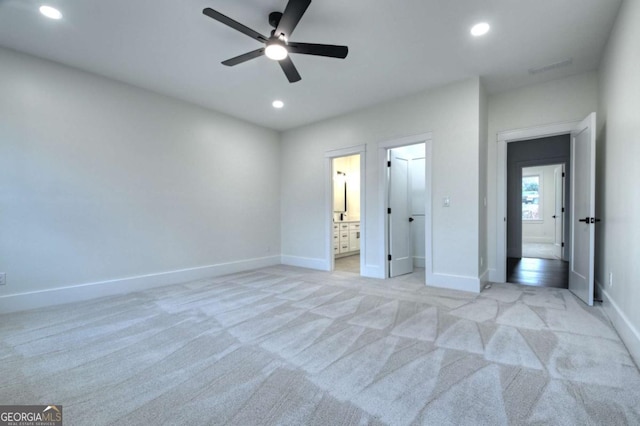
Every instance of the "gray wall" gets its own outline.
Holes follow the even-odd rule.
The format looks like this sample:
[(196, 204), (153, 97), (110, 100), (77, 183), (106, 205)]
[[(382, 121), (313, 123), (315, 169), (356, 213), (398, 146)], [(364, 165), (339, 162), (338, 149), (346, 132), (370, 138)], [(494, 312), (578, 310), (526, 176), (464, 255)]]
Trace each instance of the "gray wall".
[(602, 63), (600, 83), (600, 99), (598, 127), (596, 213), (602, 220), (596, 227), (596, 280), (604, 300), (604, 307), (637, 362), (640, 366), (640, 286), (638, 282), (640, 275), (640, 224), (638, 217), (640, 202), (638, 195), (640, 144), (640, 66), (640, 1), (626, 0), (622, 5), (613, 31), (610, 37)]
[[(384, 205), (380, 167), (383, 161), (378, 143), (433, 131), (432, 148), (432, 222), (433, 276), (427, 278), (428, 284), (479, 292), (478, 266), (479, 210), (478, 202), (479, 150), (480, 82), (478, 78), (473, 78), (313, 124), (284, 132), (282, 136), (282, 206), (283, 215), (282, 232), (283, 262), (290, 264), (325, 269), (330, 253), (326, 252), (326, 213), (325, 201), (326, 179), (324, 154), (328, 151), (366, 144), (364, 189), (366, 202), (361, 213), (366, 223), (364, 243), (361, 252), (365, 260), (363, 275), (384, 278)], [(451, 207), (442, 207), (443, 197), (450, 197)]]
[(48, 61), (0, 48), (0, 271), (6, 272), (8, 285), (0, 287), (0, 297), (84, 284), (107, 283), (100, 286), (114, 288), (111, 281), (224, 264), (240, 265), (249, 260), (270, 257), (278, 264), (280, 249), (279, 171), (279, 133), (189, 104)]
[(522, 256), (522, 189), (521, 184), (522, 168), (536, 166), (562, 163), (566, 163), (565, 198), (566, 202), (565, 207), (566, 214), (565, 219), (564, 239), (567, 252), (570, 248), (570, 198), (570, 135), (562, 135), (526, 141), (507, 143), (507, 256), (518, 258)]

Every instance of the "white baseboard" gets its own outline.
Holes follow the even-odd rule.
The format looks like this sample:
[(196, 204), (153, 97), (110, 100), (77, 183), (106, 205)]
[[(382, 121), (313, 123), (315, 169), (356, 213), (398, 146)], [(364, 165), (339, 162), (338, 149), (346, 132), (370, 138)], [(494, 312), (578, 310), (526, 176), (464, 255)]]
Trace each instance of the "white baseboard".
[(551, 244), (555, 243), (554, 237), (542, 236), (529, 236), (525, 238), (523, 238), (522, 242), (526, 244), (527, 243), (534, 243)]
[(596, 282), (603, 300), (603, 309), (611, 321), (634, 360), (636, 365), (640, 367), (640, 333), (629, 320), (625, 314), (610, 296), (603, 286), (598, 282)]
[(130, 293), (147, 289), (234, 273), (280, 264), (280, 256), (272, 256), (191, 268), (150, 274), (68, 286), (30, 292), (0, 296), (0, 313), (8, 313), (40, 308), (110, 296)]
[(297, 257), (299, 256), (281, 255), (281, 263), (285, 265), (293, 266), (311, 269), (326, 271), (330, 271), (330, 265), (325, 259), (313, 258)]
[(489, 269), (486, 269), (480, 276), (479, 280), (480, 284), (480, 290), (481, 292), (484, 287), (489, 281), (490, 272)]
[(365, 277), (381, 279), (385, 279), (385, 270), (384, 266), (374, 265), (365, 265), (361, 270), (361, 276)]
[(434, 273), (427, 277), (427, 281), (426, 285), (432, 287), (451, 289), (475, 293), (479, 293), (481, 288), (480, 283), (480, 279), (476, 277), (451, 275), (447, 274)]
[(425, 259), (425, 257), (414, 256), (413, 259), (413, 263), (414, 267), (417, 267), (424, 268), (426, 264)]

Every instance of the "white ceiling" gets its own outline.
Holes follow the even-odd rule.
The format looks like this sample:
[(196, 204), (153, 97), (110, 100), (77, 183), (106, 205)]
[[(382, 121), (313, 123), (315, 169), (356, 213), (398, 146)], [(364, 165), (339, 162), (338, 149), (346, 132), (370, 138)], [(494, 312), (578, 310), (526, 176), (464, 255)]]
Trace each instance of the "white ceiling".
[[(48, 20), (38, 13), (41, 2), (32, 0), (0, 0), (0, 45), (56, 61), (184, 100), (278, 130), (288, 129), (472, 76), (481, 76), (490, 93), (596, 69), (620, 4), (620, 0), (314, 0), (291, 37), (291, 41), (349, 45), (349, 56), (344, 60), (301, 55), (291, 55), (303, 80), (290, 85), (277, 64), (264, 57), (233, 67), (221, 66), (221, 61), (260, 47), (258, 42), (203, 15), (201, 10), (208, 6), (268, 36), (270, 29), (266, 16), (272, 11), (283, 11), (288, 0), (82, 0), (43, 0), (62, 11), (64, 18), (59, 21)], [(487, 36), (475, 39), (469, 35), (470, 26), (479, 21), (488, 21), (493, 28)], [(569, 59), (573, 58), (572, 65), (531, 76), (527, 70)], [(278, 97), (286, 103), (282, 110), (273, 109), (270, 102)]]

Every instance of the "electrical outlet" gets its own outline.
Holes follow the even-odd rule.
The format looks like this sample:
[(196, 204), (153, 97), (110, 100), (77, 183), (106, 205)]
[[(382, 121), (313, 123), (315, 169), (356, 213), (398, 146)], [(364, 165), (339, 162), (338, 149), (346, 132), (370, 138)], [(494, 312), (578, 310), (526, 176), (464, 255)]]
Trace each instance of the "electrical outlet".
[(609, 287), (612, 287), (613, 285), (613, 272), (610, 272), (609, 275)]
[(484, 261), (482, 255), (480, 258), (480, 265), (482, 268)]
[(6, 285), (6, 273), (2, 272), (0, 272), (0, 285)]

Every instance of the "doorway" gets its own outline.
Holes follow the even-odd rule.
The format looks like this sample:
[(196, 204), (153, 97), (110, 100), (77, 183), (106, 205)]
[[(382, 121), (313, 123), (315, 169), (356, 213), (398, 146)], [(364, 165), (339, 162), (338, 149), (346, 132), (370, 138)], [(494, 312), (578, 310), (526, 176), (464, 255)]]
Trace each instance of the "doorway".
[(360, 165), (361, 161), (360, 154), (332, 158), (331, 176), (332, 180), (332, 227), (331, 231), (333, 263), (335, 271), (339, 271), (360, 274), (361, 222), (361, 198)]
[(512, 283), (535, 286), (559, 288), (568, 288), (568, 274), (569, 266), (564, 256), (564, 228), (566, 204), (565, 189), (566, 165), (562, 163), (533, 166), (521, 168), (520, 178), (521, 200), (513, 200), (521, 203), (521, 258), (509, 257), (507, 261), (507, 281)]
[[(568, 288), (568, 263), (562, 260), (563, 244), (566, 240), (562, 223), (564, 219), (564, 195), (568, 190), (569, 180), (563, 176), (563, 169), (570, 169), (570, 135), (566, 134), (551, 137), (520, 141), (509, 144), (507, 148), (507, 253), (506, 272), (507, 282), (518, 284), (559, 288)], [(556, 207), (556, 188), (558, 189), (560, 202)], [(557, 222), (561, 223), (559, 227), (555, 227)], [(555, 247), (556, 239), (560, 244)], [(559, 213), (555, 212), (557, 206)]]
[(423, 274), (425, 265), (426, 187), (426, 147), (424, 143), (387, 149), (387, 201), (389, 278), (412, 273), (417, 269)]
[[(517, 233), (508, 233), (506, 229), (520, 222), (520, 218), (509, 216), (507, 197), (511, 192), (513, 183), (507, 188), (507, 146), (514, 143), (538, 141), (557, 135), (568, 135), (569, 140), (570, 162), (568, 177), (569, 183), (567, 196), (569, 207), (565, 212), (566, 224), (564, 232), (566, 237), (564, 251), (569, 264), (569, 278), (568, 289), (586, 304), (592, 307), (594, 299), (594, 277), (595, 225), (600, 221), (595, 216), (595, 164), (596, 142), (596, 113), (591, 113), (581, 121), (555, 124), (533, 128), (498, 132), (497, 214), (497, 267), (494, 280), (500, 282), (507, 282), (507, 257), (521, 257), (521, 246), (514, 247), (508, 243), (509, 235), (522, 235)], [(512, 256), (511, 250), (515, 250), (520, 256)]]
[(553, 260), (564, 260), (564, 233), (565, 199), (564, 195), (565, 163), (522, 168), (521, 184), (522, 188), (522, 257)]

